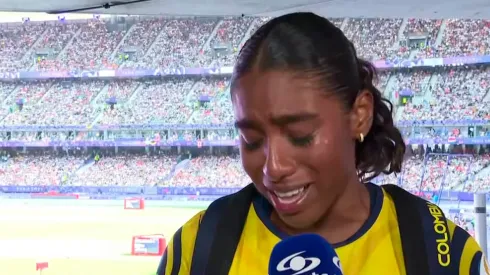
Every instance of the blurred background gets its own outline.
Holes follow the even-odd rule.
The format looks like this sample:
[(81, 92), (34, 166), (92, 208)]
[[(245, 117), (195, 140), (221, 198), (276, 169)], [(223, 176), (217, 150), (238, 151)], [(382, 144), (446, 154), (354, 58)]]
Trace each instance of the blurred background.
[(440, 205), (455, 222), (474, 235), (473, 194), (477, 192), (487, 193), (490, 187), (490, 11), (477, 1), (455, 1), (442, 4), (397, 1), (365, 3), (332, 1), (316, 4), (301, 1), (260, 3), (242, 1), (207, 3), (149, 1), (112, 7), (90, 0), (68, 3), (54, 0), (41, 3), (22, 0), (0, 5), (0, 16), (0, 275), (41, 274), (47, 275), (97, 274), (143, 275), (154, 274), (165, 243), (185, 221), (218, 197), (235, 192), (250, 182), (240, 164), (229, 93), (229, 81), (236, 56), (241, 46), (256, 29), (276, 15), (291, 11), (314, 10), (331, 19), (356, 46), (359, 56), (372, 61), (380, 71), (377, 87), (395, 104), (394, 116), (408, 146), (402, 174), (377, 177), (374, 182), (397, 184)]

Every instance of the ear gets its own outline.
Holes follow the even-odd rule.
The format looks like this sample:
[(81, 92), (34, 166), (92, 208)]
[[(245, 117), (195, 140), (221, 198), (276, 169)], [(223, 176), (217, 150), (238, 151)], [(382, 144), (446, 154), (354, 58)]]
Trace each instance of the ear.
[(368, 89), (363, 89), (358, 95), (352, 107), (350, 114), (350, 122), (351, 134), (354, 140), (359, 140), (361, 134), (365, 137), (367, 136), (372, 126), (373, 121), (374, 103), (374, 98), (372, 94)]

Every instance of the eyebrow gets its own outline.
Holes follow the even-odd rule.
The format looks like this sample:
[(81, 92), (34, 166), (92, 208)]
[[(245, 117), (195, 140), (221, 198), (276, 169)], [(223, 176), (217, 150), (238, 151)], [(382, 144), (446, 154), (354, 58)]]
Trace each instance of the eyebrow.
[[(291, 114), (283, 115), (275, 117), (270, 118), (271, 123), (278, 126), (284, 126), (300, 122), (312, 120), (318, 117), (318, 115), (313, 113), (302, 112), (302, 113)], [(252, 120), (247, 119), (243, 119), (235, 122), (235, 127), (239, 129), (256, 129), (260, 128), (259, 124)]]

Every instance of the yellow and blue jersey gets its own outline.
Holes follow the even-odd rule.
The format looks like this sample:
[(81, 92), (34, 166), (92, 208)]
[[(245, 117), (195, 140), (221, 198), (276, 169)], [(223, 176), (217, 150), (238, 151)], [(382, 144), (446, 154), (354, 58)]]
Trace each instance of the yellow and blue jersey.
[[(368, 184), (371, 198), (370, 216), (358, 232), (348, 239), (340, 243), (334, 244), (335, 250), (339, 257), (345, 275), (369, 275), (373, 274), (384, 275), (406, 275), (401, 240), (394, 203), (391, 197), (379, 186), (372, 184)], [(280, 231), (270, 220), (273, 209), (267, 200), (260, 195), (256, 195), (250, 207), (245, 224), (229, 274), (233, 275), (252, 274), (267, 274), (269, 258), (273, 248), (281, 239), (287, 237), (285, 233)], [(189, 275), (194, 248), (195, 241), (204, 210), (193, 217), (177, 231), (168, 246), (160, 267), (165, 275)], [(448, 220), (448, 230), (452, 248), (459, 259), (459, 275), (490, 275), (489, 269), (480, 248), (476, 242), (467, 232)]]

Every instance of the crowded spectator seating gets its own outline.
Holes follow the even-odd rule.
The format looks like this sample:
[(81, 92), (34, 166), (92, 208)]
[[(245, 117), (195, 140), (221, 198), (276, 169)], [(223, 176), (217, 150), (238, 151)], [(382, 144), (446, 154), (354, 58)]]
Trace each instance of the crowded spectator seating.
[(354, 43), (358, 55), (369, 60), (384, 60), (396, 56), (396, 47), (395, 43), (398, 39), (398, 32), (401, 26), (403, 19), (379, 19), (375, 20), (362, 18), (364, 19), (349, 19), (349, 22), (344, 30), (347, 37)]
[[(117, 28), (108, 21), (93, 20), (41, 23), (10, 24), (0, 32), (0, 70), (72, 70), (106, 68), (170, 68), (174, 67), (233, 65), (238, 50), (253, 32), (270, 18), (264, 17), (181, 19), (141, 18), (123, 29)], [(136, 81), (128, 80), (102, 84), (83, 84), (91, 87), (62, 88), (48, 83), (2, 84), (16, 87), (2, 89), (3, 107), (0, 111), (0, 116), (8, 117), (1, 122), (9, 126), (17, 123), (36, 124), (51, 123), (58, 121), (63, 124), (83, 124), (96, 122), (101, 124), (140, 123), (169, 118), (174, 122), (191, 122), (202, 123), (231, 122), (230, 104), (219, 91), (227, 88), (214, 88), (213, 84), (203, 90), (201, 81), (190, 82), (164, 85), (167, 96), (153, 96), (151, 91), (162, 89), (162, 83), (143, 83)], [(405, 58), (420, 56), (426, 57), (480, 54), (488, 54), (490, 21), (480, 20), (372, 19), (347, 19), (332, 19), (333, 23), (345, 31), (346, 35), (356, 46), (358, 55), (370, 60)], [(390, 100), (396, 101), (397, 93), (403, 90), (411, 90), (417, 99), (396, 110), (396, 117), (399, 121), (419, 119), (450, 119), (477, 118), (488, 119), (490, 115), (487, 107), (489, 68), (465, 68), (459, 67), (389, 72), (381, 72), (378, 86)], [(430, 48), (409, 48), (403, 43), (410, 35), (427, 35)], [(11, 110), (14, 102), (21, 99), (26, 101), (21, 115)], [(196, 97), (205, 94), (215, 100), (196, 106)], [(71, 111), (54, 119), (48, 118), (66, 106), (74, 107)], [(53, 100), (60, 103), (56, 109), (33, 105), (44, 105)], [(38, 52), (49, 52), (50, 58), (32, 58)], [(110, 99), (117, 102), (116, 108), (109, 108), (102, 105)], [(169, 105), (166, 111), (158, 110), (152, 107)], [(429, 49), (435, 51), (429, 56), (423, 54)], [(89, 100), (91, 107), (80, 106)], [(179, 100), (186, 98), (185, 105)], [(69, 96), (54, 95), (63, 93)]]
[[(117, 51), (114, 62), (119, 65), (123, 63), (123, 67), (133, 67), (137, 64), (144, 62), (145, 55), (169, 22), (166, 20), (159, 18), (154, 19), (145, 20), (133, 26), (118, 48)], [(126, 60), (126, 52), (132, 53), (131, 60)]]
[(243, 171), (241, 164), (236, 156), (203, 156), (201, 157), (192, 159), (187, 168), (177, 172), (168, 184), (172, 186), (187, 186), (218, 187), (242, 187), (251, 182), (248, 177)]
[(388, 184), (399, 184), (408, 190), (417, 191), (427, 191), (448, 190), (471, 192), (489, 190), (490, 185), (490, 154), (485, 154), (469, 155), (437, 154), (429, 154), (425, 157), (420, 155), (408, 156), (404, 159), (402, 173), (395, 175), (382, 175), (377, 179), (379, 183)]
[[(4, 184), (31, 185), (118, 186), (150, 186), (209, 187), (242, 187), (251, 182), (249, 178), (242, 169), (240, 158), (236, 155), (203, 155), (179, 161), (185, 165), (178, 165), (178, 156), (163, 151), (152, 154), (130, 154), (126, 153), (102, 155), (96, 162), (92, 156), (74, 155), (56, 155), (52, 153), (33, 154), (4, 158), (0, 162), (0, 181)], [(457, 156), (439, 155), (417, 156), (407, 156), (404, 162), (402, 174), (397, 175), (381, 176), (377, 179), (377, 183), (390, 184), (401, 184), (404, 188), (414, 191), (418, 190), (425, 191), (449, 190), (471, 192), (489, 190), (490, 186), (490, 153), (479, 155), (461, 155)]]
[[(18, 82), (1, 83), (0, 125), (116, 125), (120, 124), (171, 123), (216, 124), (233, 122), (233, 116), (229, 94), (229, 77), (177, 78), (129, 80), (94, 80)], [(400, 91), (409, 90), (413, 92), (413, 99), (402, 106), (396, 106), (394, 116), (398, 122), (421, 120), (443, 121), (450, 119), (477, 119), (490, 120), (490, 67), (449, 67), (445, 68), (400, 70), (380, 72), (376, 85), (389, 100), (396, 104)]]
[(0, 29), (0, 72), (6, 72), (29, 68), (33, 64), (34, 60), (33, 58), (30, 62), (26, 56), (31, 49), (45, 31), (45, 26), (36, 24), (22, 25), (17, 24), (13, 25), (2, 26)]
[(134, 89), (126, 89), (133, 91), (131, 94), (131, 101), (116, 106), (113, 108), (109, 107), (105, 104), (103, 112), (98, 118), (97, 124), (107, 125), (128, 124), (145, 124), (186, 123), (192, 113), (192, 106), (185, 101), (187, 95), (194, 85), (194, 81), (186, 79), (175, 79), (166, 81), (162, 80), (152, 80), (127, 84), (130, 87), (138, 87)]
[(490, 20), (464, 20), (448, 19), (443, 22), (445, 29), (444, 33), (441, 36), (440, 43), (435, 43), (423, 50), (420, 55), (422, 57), (459, 56), (486, 55), (490, 54), (490, 42), (488, 37), (490, 37)]
[(398, 91), (405, 88), (407, 83), (418, 96), (419, 100), (413, 101), (399, 110), (397, 116), (398, 120), (437, 120), (439, 121), (451, 119), (481, 119), (490, 120), (490, 108), (488, 108), (490, 100), (490, 67), (458, 67), (454, 68), (436, 69), (432, 72), (422, 71), (418, 71), (410, 75), (409, 81), (401, 81), (399, 86), (394, 89)]
[[(1, 121), (5, 125), (89, 125), (96, 117), (97, 113), (90, 103), (104, 86), (104, 81), (76, 82), (56, 82), (49, 81), (45, 82), (37, 83), (30, 82), (19, 86), (18, 93), (7, 99), (5, 108), (9, 108), (9, 114)], [(22, 107), (11, 107), (19, 104), (18, 101), (23, 101)]]
[(175, 157), (170, 155), (155, 155), (151, 156), (143, 155), (122, 155), (102, 157), (99, 161), (92, 161), (80, 167), (77, 172), (67, 176), (60, 183), (67, 184), (79, 186), (89, 185), (94, 186), (100, 185), (121, 186), (155, 186), (163, 180), (170, 172), (175, 161)]
[[(117, 66), (114, 61), (113, 53), (116, 51), (118, 46), (126, 34), (126, 30), (111, 30), (108, 24), (102, 21), (94, 20), (85, 23), (80, 23), (79, 29), (61, 51), (48, 54), (48, 58), (44, 58), (40, 61), (33, 59), (36, 62), (34, 70), (45, 71), (58, 71), (63, 70), (67, 71), (88, 69), (107, 68), (115, 69)], [(60, 44), (64, 37), (69, 35), (56, 38), (57, 42), (54, 44)], [(45, 32), (42, 37), (37, 38), (42, 42), (46, 39), (44, 36)], [(61, 24), (72, 24), (70, 23), (58, 23)], [(75, 26), (70, 29), (76, 29)]]
[(2, 162), (0, 162), (0, 182), (5, 185), (9, 184), (22, 185), (57, 185), (61, 183), (62, 178), (75, 172), (78, 167), (83, 164), (83, 159), (72, 156), (61, 156), (46, 154), (47, 155), (40, 154), (36, 155), (21, 156), (13, 158), (4, 158)]
[[(103, 20), (70, 21), (42, 23), (8, 24), (0, 29), (0, 72), (29, 71), (73, 71), (87, 69), (128, 69), (232, 66), (239, 51), (246, 39), (271, 18), (263, 17), (179, 19), (168, 19), (141, 17), (122, 27)], [(225, 76), (167, 78), (18, 81), (0, 82), (0, 126), (45, 125), (81, 125), (89, 127), (126, 124), (220, 124), (234, 122), (229, 92), (230, 78)], [(198, 186), (205, 187), (240, 187), (250, 182), (248, 176), (244, 173), (238, 155), (200, 155), (192, 157), (175, 171), (179, 156), (161, 151), (150, 154), (104, 154), (96, 162), (91, 156), (66, 154), (60, 156), (52, 152), (20, 154), (2, 159), (0, 163), (0, 180), (1, 184), (42, 185)], [(342, 29), (356, 47), (358, 56), (370, 60), (405, 58), (423, 58), (490, 54), (490, 20), (372, 19), (332, 18), (333, 24)], [(401, 91), (410, 90), (414, 99), (403, 105), (397, 104), (394, 115), (397, 123), (423, 120), (442, 121), (450, 119), (477, 119), (490, 120), (490, 66), (479, 65), (470, 67), (459, 66), (418, 69), (414, 68), (380, 72), (375, 83), (386, 98), (396, 103)], [(440, 189), (472, 192), (490, 189), (490, 154), (486, 153), (453, 155), (407, 155), (404, 162), (402, 174), (378, 177), (377, 182), (400, 184), (409, 190), (435, 190)], [(463, 137), (468, 135), (459, 129), (435, 128), (420, 132), (404, 127), (404, 135), (423, 137)], [(38, 133), (24, 132), (11, 135), (0, 131), (0, 140), (14, 140), (29, 141), (39, 140)], [(205, 138), (211, 140), (236, 139), (236, 132), (223, 130), (208, 130)], [(87, 139), (82, 132), (76, 136), (65, 133), (51, 132), (41, 137), (45, 140)], [(168, 133), (167, 139), (196, 139), (196, 131)], [(425, 45), (408, 45), (407, 40), (415, 35), (428, 38)], [(481, 129), (479, 135), (490, 135), (490, 129)]]
[(146, 52), (142, 53), (142, 57), (135, 61), (130, 60), (123, 63), (123, 66), (134, 68), (173, 68), (182, 66), (187, 67), (201, 67), (210, 65), (210, 56), (205, 55), (204, 48), (209, 39), (209, 37), (218, 24), (218, 20), (212, 19), (200, 19), (196, 20), (186, 19), (174, 19), (163, 22), (162, 29), (154, 39)]
[[(166, 19), (147, 17), (142, 17), (138, 19), (130, 20), (122, 27), (109, 21), (98, 20), (51, 22), (46, 23), (32, 22), (21, 24), (8, 23), (0, 32), (0, 71), (32, 70), (47, 71), (85, 69), (98, 69), (176, 67), (181, 66), (192, 67), (233, 65), (236, 55), (245, 41), (257, 28), (270, 19), (265, 17), (216, 18), (184, 19)], [(417, 19), (378, 19), (332, 18), (332, 22), (344, 31), (346, 35), (355, 45), (359, 56), (371, 60), (406, 58), (481, 55), (490, 54), (490, 20), (465, 20), (451, 19), (439, 20)], [(422, 37), (428, 41), (420, 46), (407, 45), (407, 40), (413, 36)]]
[[(219, 66), (230, 66), (234, 64), (234, 60), (239, 50), (252, 26), (252, 22), (256, 19), (248, 17), (244, 17), (239, 19), (224, 19), (218, 24), (215, 35), (210, 39), (207, 50), (212, 56), (215, 51), (216, 61)], [(225, 52), (214, 50), (213, 49), (219, 48), (228, 48)]]

